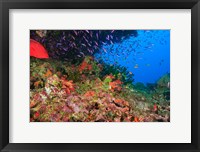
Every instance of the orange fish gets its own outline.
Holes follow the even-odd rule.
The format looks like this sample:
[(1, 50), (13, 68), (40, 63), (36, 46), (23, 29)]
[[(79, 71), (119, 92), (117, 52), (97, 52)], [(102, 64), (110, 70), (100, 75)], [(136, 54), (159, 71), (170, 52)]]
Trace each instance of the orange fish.
[(30, 39), (30, 56), (32, 56), (38, 58), (49, 58), (49, 56), (46, 49), (38, 42), (32, 39)]

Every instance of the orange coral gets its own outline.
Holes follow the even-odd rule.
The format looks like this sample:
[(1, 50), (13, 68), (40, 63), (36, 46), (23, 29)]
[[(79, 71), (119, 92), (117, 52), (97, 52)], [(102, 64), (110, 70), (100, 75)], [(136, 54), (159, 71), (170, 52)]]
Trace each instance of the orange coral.
[(114, 78), (116, 77), (111, 74), (110, 74), (105, 77), (113, 80), (114, 79), (116, 79)]
[(95, 92), (94, 91), (88, 91), (83, 95), (86, 97), (90, 97), (91, 96), (92, 98), (95, 94)]
[(39, 80), (39, 81), (34, 82), (34, 87), (37, 88), (41, 87), (43, 85), (43, 81)]
[(46, 77), (52, 76), (52, 72), (48, 69), (46, 73), (43, 75)]
[(144, 118), (142, 116), (138, 117), (135, 116), (133, 121), (136, 122), (143, 122), (144, 120)]
[(114, 81), (109, 83), (110, 89), (112, 91), (116, 91), (114, 90), (121, 91), (122, 87), (121, 88), (122, 82), (120, 80), (116, 80)]
[(73, 81), (71, 79), (70, 81), (66, 80), (63, 76), (61, 79), (62, 85), (62, 89), (65, 89), (65, 92), (69, 94), (73, 91), (75, 90), (74, 87)]
[(30, 108), (32, 108), (38, 103), (36, 101), (32, 100), (30, 103)]
[(117, 104), (123, 104), (123, 100), (121, 99), (116, 99), (113, 101)]
[(128, 108), (129, 104), (127, 101), (126, 101), (122, 99), (116, 99), (115, 98), (114, 103), (122, 107), (126, 106), (128, 109), (124, 109), (125, 111), (130, 109)]
[(139, 122), (139, 121), (138, 117), (134, 117), (134, 122)]
[(34, 85), (37, 89), (38, 87), (41, 82), (40, 81), (36, 81), (35, 83), (34, 81)]
[(79, 71), (82, 72), (84, 70), (92, 70), (92, 65), (87, 63), (86, 61), (83, 61), (79, 67)]
[(88, 65), (86, 61), (83, 61), (80, 66), (79, 69), (80, 73), (81, 72), (85, 69), (86, 69), (87, 65)]

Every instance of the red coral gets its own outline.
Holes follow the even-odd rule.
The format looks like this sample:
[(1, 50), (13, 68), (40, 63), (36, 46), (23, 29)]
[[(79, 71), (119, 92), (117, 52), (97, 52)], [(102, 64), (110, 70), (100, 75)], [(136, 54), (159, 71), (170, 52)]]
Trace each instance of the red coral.
[(33, 117), (34, 119), (38, 119), (40, 115), (40, 113), (39, 112), (35, 112)]
[(158, 108), (156, 104), (154, 104), (153, 111), (156, 112), (158, 111)]

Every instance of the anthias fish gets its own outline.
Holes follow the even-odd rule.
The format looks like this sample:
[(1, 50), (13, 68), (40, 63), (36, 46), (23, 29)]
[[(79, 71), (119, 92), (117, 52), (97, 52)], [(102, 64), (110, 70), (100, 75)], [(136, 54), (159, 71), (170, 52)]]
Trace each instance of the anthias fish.
[(30, 56), (38, 58), (49, 58), (49, 56), (46, 49), (38, 42), (32, 39), (30, 39)]

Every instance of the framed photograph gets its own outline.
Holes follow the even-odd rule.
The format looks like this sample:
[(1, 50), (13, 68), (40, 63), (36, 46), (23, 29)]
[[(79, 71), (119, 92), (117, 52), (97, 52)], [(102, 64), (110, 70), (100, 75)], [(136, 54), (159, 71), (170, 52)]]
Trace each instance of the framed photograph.
[(200, 1), (178, 0), (173, 1), (167, 0), (159, 1), (153, 0), (149, 1), (125, 0), (92, 1), (82, 0), (75, 1), (65, 0), (58, 1), (52, 0), (1, 0), (0, 5), (1, 14), (0, 21), (1, 28), (0, 59), (1, 63), (0, 70), (0, 78), (1, 89), (0, 94), (1, 122), (0, 126), (1, 134), (0, 147), (1, 151), (110, 151), (152, 151), (156, 150), (165, 151), (200, 151), (200, 119), (200, 105), (198, 100), (199, 76), (199, 29)]

